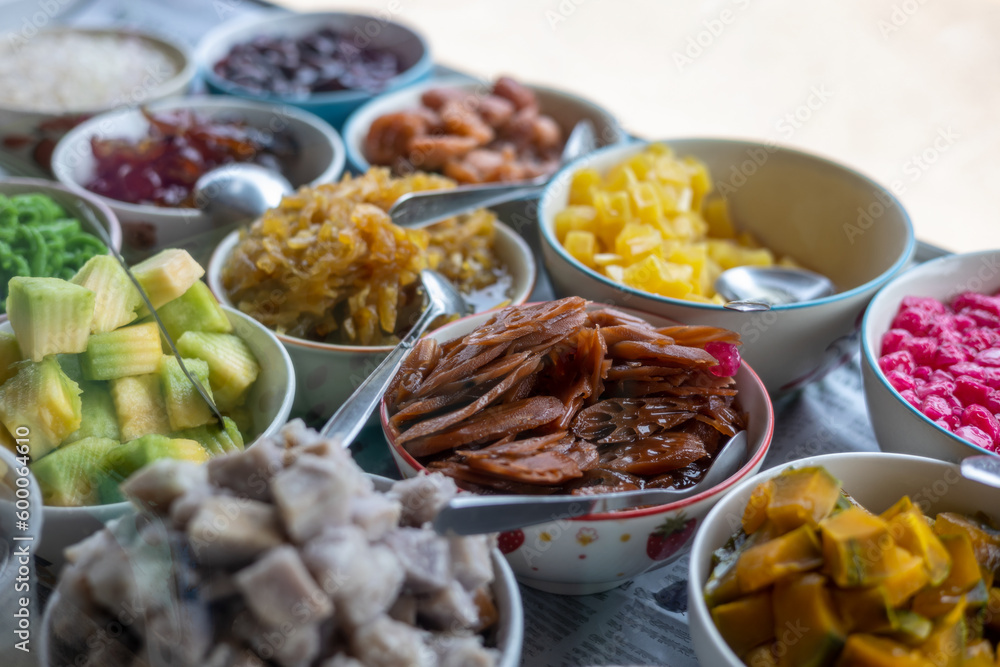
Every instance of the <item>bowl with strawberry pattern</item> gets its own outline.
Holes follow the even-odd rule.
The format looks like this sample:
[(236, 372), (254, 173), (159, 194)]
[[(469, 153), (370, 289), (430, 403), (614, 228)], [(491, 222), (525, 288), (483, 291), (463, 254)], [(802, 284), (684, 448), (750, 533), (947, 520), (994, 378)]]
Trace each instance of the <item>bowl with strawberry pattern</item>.
[(863, 377), (868, 411), (881, 450), (919, 455), (956, 462), (968, 456), (1000, 451), (1000, 249), (949, 255), (926, 262), (897, 276), (883, 287), (869, 305), (863, 323)]
[[(561, 518), (498, 534), (498, 546), (521, 583), (543, 591), (571, 595), (591, 594), (615, 588), (643, 573), (670, 563), (688, 552), (694, 535), (706, 514), (733, 485), (754, 474), (760, 469), (773, 435), (773, 407), (763, 383), (750, 367), (736, 356), (732, 384), (736, 391), (733, 407), (743, 416), (748, 437), (746, 457), (738, 472), (719, 484), (694, 495), (668, 504), (569, 518)], [(390, 404), (397, 385), (386, 393), (381, 406), (380, 415), (390, 450), (403, 478), (417, 475), (436, 466), (408, 450), (391, 424), (393, 409)], [(495, 314), (486, 313), (469, 316), (446, 325), (428, 334), (447, 352), (451, 343), (472, 333), (487, 330)], [(677, 323), (663, 317), (618, 307), (617, 312), (640, 318), (655, 327), (666, 327)], [(475, 491), (481, 489), (458, 478), (459, 486)], [(603, 304), (588, 303), (591, 312)], [(513, 431), (525, 428), (522, 422)]]

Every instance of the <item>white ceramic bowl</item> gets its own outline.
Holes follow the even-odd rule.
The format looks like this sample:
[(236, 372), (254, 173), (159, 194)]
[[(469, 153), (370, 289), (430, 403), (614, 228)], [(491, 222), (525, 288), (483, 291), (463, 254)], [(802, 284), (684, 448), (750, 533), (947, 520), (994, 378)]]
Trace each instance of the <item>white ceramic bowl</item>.
[[(738, 472), (723, 482), (692, 497), (660, 506), (593, 515), (540, 524), (500, 535), (517, 546), (505, 554), (520, 583), (548, 592), (573, 595), (591, 594), (614, 588), (647, 571), (670, 563), (688, 552), (692, 535), (710, 509), (738, 482), (759, 471), (772, 439), (774, 423), (773, 407), (763, 384), (747, 364), (743, 363), (736, 376), (740, 408), (749, 415), (748, 428), (747, 461)], [(387, 426), (387, 407), (383, 401), (380, 411), (383, 429), (396, 463), (403, 477), (412, 477), (425, 469), (403, 447), (395, 443)], [(441, 342), (464, 336), (486, 322), (492, 315), (485, 313), (466, 317), (427, 334)], [(649, 541), (660, 539), (653, 534), (664, 527), (675, 530), (668, 539), (673, 544), (666, 557), (655, 559), (647, 553)], [(621, 309), (644, 318), (659, 327), (677, 323), (646, 313)]]
[[(260, 373), (247, 399), (254, 421), (254, 430), (244, 438), (248, 446), (259, 438), (271, 435), (283, 426), (288, 419), (294, 397), (295, 373), (291, 360), (283, 347), (269, 330), (247, 316), (231, 308), (223, 306), (236, 334), (246, 342), (260, 363)], [(105, 505), (82, 507), (44, 507), (45, 530), (40, 543), (36, 545), (35, 554), (51, 562), (58, 570), (64, 561), (62, 554), (64, 548), (81, 540), (101, 528), (105, 523), (128, 512), (131, 506), (127, 501)], [(0, 324), (0, 332), (12, 332), (9, 322)]]
[[(392, 346), (355, 346), (321, 343), (282, 334), (275, 334), (288, 351), (296, 372), (297, 386), (293, 415), (324, 419), (328, 419), (391, 351)], [(535, 261), (530, 249), (522, 238), (508, 226), (498, 222), (496, 226), (495, 247), (499, 257), (512, 272), (512, 293), (510, 302), (516, 304), (524, 303), (534, 288), (536, 277)], [(219, 244), (208, 265), (206, 279), (216, 297), (225, 305), (232, 306), (221, 279), (222, 270), (239, 239), (239, 232), (233, 232)]]
[[(88, 117), (114, 109), (124, 109), (183, 94), (189, 90), (197, 70), (186, 45), (166, 37), (130, 28), (104, 27), (55, 27), (46, 29), (45, 33), (75, 33), (116, 36), (134, 36), (148, 42), (165, 54), (175, 65), (177, 72), (174, 76), (161, 81), (155, 71), (151, 73), (150, 85), (127, 91), (116, 104), (97, 108), (77, 108), (61, 113), (28, 110), (10, 107), (0, 100), (0, 143), (21, 157), (30, 160), (47, 171), (53, 147), (63, 134)], [(20, 32), (12, 30), (8, 34), (11, 40), (25, 37)], [(37, 13), (40, 5), (33, 1), (32, 10)], [(23, 23), (28, 26), (29, 20), (26, 12)], [(60, 5), (65, 6), (67, 2), (60, 0)], [(19, 21), (17, 28), (23, 27)]]
[(541, 197), (538, 216), (544, 262), (557, 296), (578, 295), (596, 301), (653, 312), (685, 323), (720, 326), (740, 333), (744, 343), (741, 352), (772, 393), (796, 389), (823, 376), (855, 353), (861, 316), (872, 295), (908, 262), (916, 243), (907, 213), (888, 190), (845, 166), (795, 150), (754, 142), (724, 139), (687, 138), (662, 140), (680, 156), (694, 156), (706, 164), (718, 190), (725, 195), (737, 227), (752, 232), (763, 245), (831, 278), (840, 291), (833, 296), (799, 304), (776, 306), (767, 312), (741, 313), (718, 306), (659, 296), (616, 283), (577, 261), (557, 242), (553, 217), (567, 205), (570, 178), (580, 168), (593, 167), (602, 172), (641, 150), (647, 145), (640, 142), (604, 148), (567, 166), (554, 178)]
[[(497, 549), (493, 549), (491, 555), (495, 576), (492, 588), (499, 615), (498, 626), (496, 630), (494, 647), (502, 653), (496, 667), (518, 667), (521, 663), (524, 627), (524, 616), (520, 592), (514, 575), (509, 565)], [(50, 667), (50, 657), (54, 657), (51, 645), (51, 627), (53, 610), (60, 604), (61, 597), (58, 588), (49, 599), (41, 623), (39, 647), (40, 665), (44, 667)], [(386, 492), (392, 485), (394, 481), (384, 477), (370, 475), (377, 491)]]
[[(466, 90), (471, 94), (485, 95), (492, 89), (492, 83), (465, 76), (455, 76), (435, 79), (422, 84), (376, 97), (359, 108), (348, 118), (343, 128), (343, 136), (347, 152), (348, 163), (352, 169), (362, 172), (366, 171), (370, 165), (364, 151), (364, 142), (372, 123), (383, 115), (420, 107), (422, 94), (432, 88), (454, 88)], [(598, 146), (605, 146), (625, 141), (625, 135), (615, 117), (602, 108), (571, 93), (541, 86), (529, 85), (538, 98), (540, 111), (554, 119), (567, 135), (579, 121), (586, 119), (593, 123)]]
[(878, 365), (883, 335), (889, 330), (903, 298), (907, 296), (932, 297), (946, 303), (963, 291), (973, 291), (992, 294), (1000, 290), (1000, 250), (988, 250), (979, 252), (945, 256), (923, 263), (900, 274), (881, 289), (868, 307), (862, 325), (862, 370), (868, 411), (880, 448), (886, 451), (914, 454), (956, 462), (967, 456), (986, 453), (984, 449), (965, 440), (936, 424), (902, 397), (891, 385)]
[(695, 538), (690, 557), (688, 589), (688, 618), (693, 646), (701, 664), (716, 667), (743, 667), (743, 662), (728, 646), (715, 626), (701, 592), (711, 571), (712, 551), (723, 546), (738, 526), (751, 492), (757, 484), (788, 467), (823, 466), (835, 477), (842, 481), (844, 490), (865, 507), (876, 513), (883, 511), (905, 495), (931, 515), (944, 511), (949, 511), (973, 514), (980, 511), (994, 513), (1000, 504), (1000, 490), (965, 479), (956, 465), (919, 457), (888, 453), (850, 452), (809, 457), (767, 470), (740, 483), (709, 512)]
[[(250, 125), (269, 132), (287, 132), (299, 147), (299, 155), (284, 174), (294, 187), (337, 180), (343, 170), (345, 156), (342, 142), (338, 134), (318, 117), (296, 108), (222, 97), (194, 97), (163, 101), (147, 106), (150, 111), (189, 109), (213, 118), (241, 118)], [(132, 263), (166, 248), (177, 247), (187, 248), (199, 263), (206, 264), (212, 250), (228, 230), (215, 228), (208, 216), (196, 208), (171, 208), (129, 203), (98, 196), (115, 212), (121, 222), (124, 236), (124, 255)], [(94, 160), (90, 145), (91, 137), (109, 138), (122, 137), (137, 140), (147, 135), (149, 124), (139, 110), (127, 109), (96, 116), (76, 127), (60, 140), (53, 155), (52, 168), (58, 180), (72, 189), (87, 192), (83, 185), (94, 176)]]
[(302, 98), (282, 97), (267, 93), (254, 93), (219, 76), (213, 70), (213, 66), (236, 44), (248, 41), (259, 35), (280, 36), (297, 36), (328, 26), (343, 34), (352, 35), (359, 48), (373, 47), (387, 50), (397, 55), (403, 70), (387, 82), (384, 92), (395, 90), (415, 83), (431, 75), (433, 64), (428, 45), (418, 33), (395, 21), (388, 11), (376, 16), (342, 12), (293, 13), (277, 11), (225, 22), (204, 36), (198, 46), (194, 59), (207, 86), (213, 92), (239, 97), (294, 105), (315, 114), (339, 129), (349, 114), (374, 96), (371, 91), (349, 90), (314, 93)]

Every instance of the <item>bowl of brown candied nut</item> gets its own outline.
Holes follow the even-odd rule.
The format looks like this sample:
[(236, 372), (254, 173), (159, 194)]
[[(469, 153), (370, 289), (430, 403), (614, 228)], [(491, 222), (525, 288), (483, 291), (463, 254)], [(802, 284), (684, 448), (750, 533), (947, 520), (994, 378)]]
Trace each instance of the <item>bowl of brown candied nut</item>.
[(383, 399), (380, 416), (393, 456), (405, 478), (429, 470), (453, 477), (461, 488), (474, 493), (586, 495), (649, 488), (686, 488), (698, 482), (722, 444), (740, 430), (748, 432), (746, 458), (737, 473), (714, 487), (673, 503), (553, 521), (499, 534), (499, 546), (522, 584), (560, 594), (586, 594), (607, 590), (683, 556), (700, 521), (729, 487), (759, 470), (773, 435), (773, 408), (761, 381), (739, 357), (737, 333), (712, 327), (682, 326), (661, 317), (606, 306), (571, 297), (556, 301), (508, 307), (500, 312), (474, 315), (442, 327), (423, 339), (403, 364), (396, 382)]
[(401, 175), (419, 170), (441, 173), (463, 184), (526, 180), (555, 172), (559, 167), (559, 157), (569, 133), (579, 121), (588, 120), (593, 123), (598, 147), (624, 141), (624, 134), (613, 116), (593, 103), (566, 92), (539, 86), (526, 85), (505, 76), (491, 83), (463, 77), (438, 79), (375, 98), (354, 112), (345, 124), (343, 131), (349, 166), (362, 172), (372, 165), (388, 166)]
[(536, 270), (531, 251), (523, 239), (490, 211), (480, 210), (441, 222), (424, 229), (404, 229), (393, 224), (386, 211), (403, 194), (413, 191), (454, 187), (454, 182), (441, 176), (419, 173), (400, 178), (391, 176), (387, 169), (375, 168), (363, 176), (346, 176), (339, 182), (301, 188), (244, 230), (230, 234), (215, 250), (207, 272), (207, 281), (219, 300), (247, 314), (274, 331), (288, 351), (296, 371), (297, 387), (294, 414), (326, 419), (375, 368), (416, 319), (422, 306), (418, 275), (423, 268), (435, 269), (454, 283), (477, 312), (526, 301), (534, 286)]
[(294, 420), (276, 435), (202, 466), (175, 460), (160, 460), (129, 479), (125, 492), (137, 509), (67, 550), (69, 560), (42, 621), (42, 664), (159, 665), (326, 665), (330, 666), (397, 665), (516, 667), (520, 662), (524, 618), (515, 578), (489, 536), (441, 537), (425, 526), (457, 490), (451, 479), (436, 474), (395, 483), (366, 475), (343, 448)]

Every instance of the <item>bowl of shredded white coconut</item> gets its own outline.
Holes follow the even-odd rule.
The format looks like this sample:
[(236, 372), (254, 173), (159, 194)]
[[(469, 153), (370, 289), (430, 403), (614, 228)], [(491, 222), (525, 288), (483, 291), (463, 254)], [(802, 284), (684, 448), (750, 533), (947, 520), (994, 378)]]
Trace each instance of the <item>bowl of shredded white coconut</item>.
[(130, 108), (162, 98), (186, 93), (196, 72), (189, 51), (184, 45), (154, 34), (130, 29), (106, 28), (58, 28), (36, 32), (30, 37), (13, 32), (0, 45), (0, 147), (31, 159), (47, 170), (52, 149), (62, 134), (89, 116), (116, 108)]

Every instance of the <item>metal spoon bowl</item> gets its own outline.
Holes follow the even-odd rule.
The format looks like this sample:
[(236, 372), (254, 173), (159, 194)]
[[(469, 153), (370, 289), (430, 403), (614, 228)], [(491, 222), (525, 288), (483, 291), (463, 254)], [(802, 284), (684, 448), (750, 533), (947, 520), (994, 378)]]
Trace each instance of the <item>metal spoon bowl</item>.
[(293, 187), (284, 176), (270, 169), (252, 163), (235, 163), (215, 168), (202, 175), (196, 182), (193, 193), (196, 204), (211, 220), (216, 228), (255, 219), (269, 209), (279, 205), (283, 196), (293, 192)]
[(424, 269), (420, 275), (426, 298), (426, 305), (420, 317), (403, 338), (376, 368), (331, 417), (320, 431), (322, 436), (340, 441), (342, 446), (349, 447), (363, 428), (382, 397), (406, 356), (435, 320), (444, 315), (467, 315), (470, 311), (469, 305), (448, 280), (436, 272)]
[(739, 266), (722, 272), (714, 286), (716, 291), (729, 302), (724, 306), (733, 310), (767, 310), (772, 306), (810, 301), (832, 295), (837, 291), (831, 280), (823, 275), (803, 269), (750, 266)]
[(433, 523), (435, 531), (443, 535), (453, 534), (464, 535), (507, 531), (541, 523), (597, 513), (601, 513), (649, 505), (662, 505), (693, 496), (717, 485), (735, 474), (746, 460), (748, 439), (746, 431), (740, 431), (721, 447), (714, 460), (699, 482), (685, 489), (647, 489), (589, 496), (512, 496), (508, 495), (478, 496), (470, 494), (459, 494), (443, 507)]

